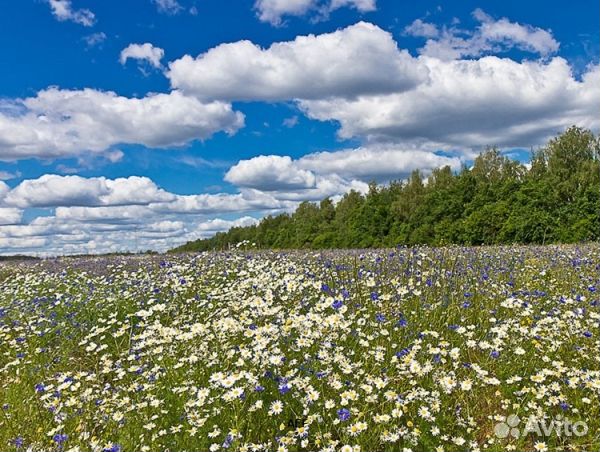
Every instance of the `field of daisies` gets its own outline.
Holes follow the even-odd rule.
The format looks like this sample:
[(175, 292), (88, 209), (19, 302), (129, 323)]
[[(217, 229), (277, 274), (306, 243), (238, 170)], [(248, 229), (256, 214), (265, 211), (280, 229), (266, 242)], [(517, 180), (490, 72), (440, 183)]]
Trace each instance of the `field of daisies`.
[[(371, 251), (285, 252), (240, 251), (187, 255), (75, 258), (0, 264), (0, 450), (163, 451), (410, 451), (599, 450), (600, 413), (600, 245), (572, 246), (452, 248), (403, 248)], [(561, 419), (584, 426), (578, 433), (524, 431), (524, 419), (552, 422)]]

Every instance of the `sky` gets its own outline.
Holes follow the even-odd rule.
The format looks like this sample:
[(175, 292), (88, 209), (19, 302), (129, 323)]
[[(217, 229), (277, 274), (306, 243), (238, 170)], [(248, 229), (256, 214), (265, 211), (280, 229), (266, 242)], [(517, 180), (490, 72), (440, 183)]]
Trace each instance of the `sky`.
[(525, 162), (531, 151), (572, 125), (600, 131), (599, 2), (575, 1), (567, 9), (562, 1), (463, 1), (459, 2), (386, 0), (130, 0), (117, 2), (94, 0), (7, 0), (0, 17), (0, 254), (52, 255), (166, 249), (237, 226), (254, 224), (263, 216), (293, 211), (300, 201), (336, 200), (351, 190), (365, 191), (370, 181), (381, 183), (406, 178), (414, 168), (427, 171), (447, 164), (457, 170), (490, 145)]

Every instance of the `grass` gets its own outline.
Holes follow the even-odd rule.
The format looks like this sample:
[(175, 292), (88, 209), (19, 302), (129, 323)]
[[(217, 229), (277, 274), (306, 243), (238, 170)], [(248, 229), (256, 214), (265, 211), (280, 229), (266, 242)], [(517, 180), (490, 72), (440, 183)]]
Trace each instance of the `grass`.
[[(80, 258), (22, 264), (4, 263), (0, 269), (0, 447), (9, 450), (354, 450), (493, 450), (598, 450), (600, 369), (598, 346), (600, 245), (589, 244), (578, 246), (450, 248), (402, 248), (394, 250), (310, 252), (240, 252), (174, 256)], [(521, 431), (527, 420), (585, 422), (588, 431), (582, 436), (528, 433), (516, 438), (498, 438), (494, 428), (511, 414), (519, 415)]]

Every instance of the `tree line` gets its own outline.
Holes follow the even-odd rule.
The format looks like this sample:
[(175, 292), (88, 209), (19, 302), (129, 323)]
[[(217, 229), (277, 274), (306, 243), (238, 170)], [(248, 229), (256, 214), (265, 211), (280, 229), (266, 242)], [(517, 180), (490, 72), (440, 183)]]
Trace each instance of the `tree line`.
[(197, 251), (223, 249), (245, 240), (261, 248), (361, 248), (424, 244), (430, 245), (461, 244), (467, 245), (529, 243), (566, 243), (598, 240), (600, 236), (600, 139), (588, 130), (574, 126), (550, 140), (544, 147), (532, 152), (530, 164), (524, 165), (501, 154), (497, 148), (489, 148), (478, 156), (471, 167), (464, 166), (457, 172), (446, 166), (433, 170), (427, 178), (417, 169), (404, 181), (393, 181), (384, 185), (370, 184), (367, 194), (351, 191), (335, 204), (328, 198), (319, 203), (302, 202), (294, 213), (264, 217), (257, 225), (233, 228), (209, 238), (189, 242), (172, 251)]

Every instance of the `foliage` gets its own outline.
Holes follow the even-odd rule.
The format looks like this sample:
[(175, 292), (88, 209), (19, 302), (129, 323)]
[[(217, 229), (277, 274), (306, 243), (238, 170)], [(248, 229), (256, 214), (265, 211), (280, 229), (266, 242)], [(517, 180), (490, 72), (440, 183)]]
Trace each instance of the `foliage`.
[(245, 239), (261, 248), (358, 248), (420, 244), (439, 245), (451, 243), (468, 245), (525, 243), (568, 243), (600, 239), (600, 178), (599, 139), (586, 130), (573, 126), (533, 154), (530, 169), (504, 156), (495, 148), (488, 149), (476, 158), (472, 168), (463, 167), (456, 175), (447, 167), (437, 169), (425, 180), (421, 172), (414, 171), (407, 181), (397, 181), (384, 186), (372, 185), (365, 195), (352, 191), (344, 195), (335, 206), (327, 199), (318, 204), (303, 202), (293, 214), (265, 217), (258, 226), (235, 228), (210, 238), (187, 243), (174, 251), (196, 251), (225, 248)]

